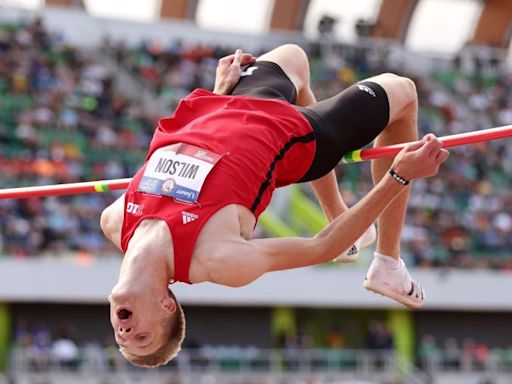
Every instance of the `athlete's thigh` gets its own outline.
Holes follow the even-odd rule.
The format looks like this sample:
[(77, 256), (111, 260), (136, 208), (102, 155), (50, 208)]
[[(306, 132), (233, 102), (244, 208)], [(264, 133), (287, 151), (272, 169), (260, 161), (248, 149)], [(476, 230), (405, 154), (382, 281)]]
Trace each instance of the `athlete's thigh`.
[(378, 84), (385, 90), (389, 104), (389, 124), (401, 118), (405, 114), (410, 112), (410, 108), (413, 107), (416, 111), (417, 107), (417, 94), (415, 84), (411, 79), (390, 73), (385, 73), (362, 80)]
[(281, 67), (294, 84), (297, 90), (299, 90), (306, 86), (309, 81), (309, 64), (307, 55), (302, 48), (294, 44), (285, 44), (274, 49), (262, 55), (257, 58), (258, 61), (270, 61), (275, 63)]
[(336, 166), (345, 153), (358, 149), (370, 143), (385, 129), (389, 121), (389, 105), (387, 95), (383, 87), (375, 82), (365, 81), (356, 84), (330, 98), (299, 109), (309, 121), (315, 132), (316, 144), (315, 157), (310, 169), (301, 181), (308, 181), (323, 176)]
[(279, 99), (285, 100), (292, 104), (296, 104), (298, 100), (300, 90), (304, 89), (309, 82), (309, 67), (307, 57), (305, 53), (299, 46), (291, 44), (287, 44), (274, 49), (258, 57), (256, 62), (248, 66), (243, 68), (242, 76), (231, 92), (232, 95), (239, 95), (262, 98)]
[(231, 92), (231, 95), (238, 96), (243, 96), (268, 99), (276, 99), (286, 101), (295, 105), (297, 98), (297, 91), (294, 84), (278, 64), (270, 61), (258, 61), (248, 66), (243, 68), (242, 75), (240, 79)]

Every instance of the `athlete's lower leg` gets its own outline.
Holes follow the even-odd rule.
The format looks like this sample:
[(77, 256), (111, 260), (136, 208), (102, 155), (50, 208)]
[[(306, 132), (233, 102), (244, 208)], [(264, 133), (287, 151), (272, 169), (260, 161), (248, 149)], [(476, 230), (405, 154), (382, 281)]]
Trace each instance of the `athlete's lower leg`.
[[(409, 195), (408, 191), (402, 194), (389, 205), (378, 218), (378, 225), (379, 233), (377, 245), (377, 252), (390, 256), (396, 259), (400, 257), (400, 241), (406, 213)], [(411, 113), (405, 118), (392, 123), (379, 135), (375, 141), (375, 146), (382, 146), (417, 140), (416, 121), (416, 113), (412, 111), (415, 108), (411, 108)], [(392, 159), (380, 159), (372, 161), (372, 175), (375, 184), (389, 172), (392, 163)], [(410, 189), (410, 186), (403, 187)]]
[[(418, 139), (417, 124), (418, 104), (415, 85), (411, 80), (390, 74), (386, 74), (375, 78), (383, 86), (387, 93), (390, 107), (389, 125), (378, 135), (374, 143), (376, 147), (414, 141)], [(409, 195), (409, 190), (402, 194), (389, 205), (378, 218), (378, 231), (377, 252), (391, 257), (398, 260), (400, 256), (400, 241), (405, 219)], [(372, 161), (372, 176), (375, 185), (383, 177), (387, 177), (393, 161), (392, 157)], [(403, 188), (410, 189), (410, 185)]]

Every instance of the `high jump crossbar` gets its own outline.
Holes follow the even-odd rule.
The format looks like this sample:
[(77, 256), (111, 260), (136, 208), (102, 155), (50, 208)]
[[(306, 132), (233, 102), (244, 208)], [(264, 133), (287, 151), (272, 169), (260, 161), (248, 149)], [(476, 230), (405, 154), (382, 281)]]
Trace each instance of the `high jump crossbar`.
[[(512, 137), (512, 125), (499, 127), (439, 137), (438, 139), (442, 142), (444, 148), (466, 145)], [(401, 143), (401, 144), (356, 150), (349, 152), (342, 158), (341, 163), (352, 163), (394, 156), (409, 143)]]
[[(0, 199), (20, 199), (34, 197), (41, 197), (59, 195), (68, 195), (104, 192), (126, 189), (132, 178), (119, 179), (51, 185), (0, 189)], [(442, 143), (444, 148), (459, 146), (484, 142), (512, 137), (512, 125), (470, 132), (439, 137), (439, 139)], [(352, 163), (394, 156), (409, 143), (399, 144), (358, 150), (347, 153), (343, 158), (341, 163)]]

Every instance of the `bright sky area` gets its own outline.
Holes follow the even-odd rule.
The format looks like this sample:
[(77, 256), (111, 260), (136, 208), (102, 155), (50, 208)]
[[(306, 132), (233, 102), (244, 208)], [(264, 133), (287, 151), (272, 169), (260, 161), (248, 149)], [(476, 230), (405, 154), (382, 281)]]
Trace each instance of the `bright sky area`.
[[(407, 47), (416, 51), (427, 51), (445, 53), (455, 52), (470, 38), (482, 7), (481, 2), (477, 0), (421, 0), (412, 18), (406, 42)], [(243, 1), (239, 0), (199, 0), (196, 18), (198, 25), (206, 29), (216, 29), (257, 34), (267, 32), (272, 0)], [(338, 19), (334, 34), (343, 42), (353, 42), (355, 38), (354, 24), (359, 19), (375, 20), (382, 0), (312, 0), (306, 16), (304, 32), (309, 37), (315, 37), (318, 20), (324, 15), (329, 15)], [(160, 0), (84, 0), (87, 10), (93, 15), (100, 17), (126, 19), (144, 22), (151, 22), (157, 20)], [(0, 5), (7, 4), (35, 9), (42, 6), (45, 0), (0, 0)]]

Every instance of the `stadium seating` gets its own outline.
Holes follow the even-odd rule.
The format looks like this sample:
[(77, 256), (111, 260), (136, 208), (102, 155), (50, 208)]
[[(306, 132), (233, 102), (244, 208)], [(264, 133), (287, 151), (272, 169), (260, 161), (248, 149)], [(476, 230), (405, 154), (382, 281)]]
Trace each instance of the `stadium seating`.
[[(158, 116), (151, 114), (119, 93), (114, 85), (116, 76), (81, 50), (51, 36), (37, 19), (27, 24), (0, 24), (0, 153), (1, 187), (8, 187), (130, 177), (142, 161)], [(512, 191), (508, 174), (512, 167), (512, 143), (505, 140), (455, 150), (437, 178), (415, 182), (403, 238), (403, 256), (413, 266), (428, 269), (460, 268), (510, 270), (512, 266)], [(406, 72), (372, 56), (371, 50), (350, 50), (335, 52), (329, 60), (312, 55), (313, 85), (318, 98), (324, 98), (367, 76), (384, 71), (397, 71), (416, 80), (420, 103), (419, 127), (422, 134), (429, 132), (444, 135), (510, 123), (512, 106), (509, 102), (512, 79), (505, 68), (488, 64), (475, 71), (456, 62), (431, 67), (429, 73)], [(2, 256), (14, 258), (39, 257), (64, 258), (70, 254), (103, 257), (118, 254), (99, 232), (98, 223), (101, 210), (116, 198), (116, 193), (18, 201), (0, 201), (0, 251)], [(271, 383), (273, 379), (256, 375), (261, 368), (274, 368), (290, 382), (298, 382), (294, 367), (301, 366), (307, 373), (325, 380), (350, 380), (356, 371), (370, 383), (386, 377), (391, 381), (398, 370), (394, 354), (381, 355), (373, 350), (348, 348), (307, 350), (307, 357), (297, 351), (230, 348), (216, 345), (197, 350), (185, 350), (176, 363), (168, 367), (162, 376), (155, 375), (154, 382), (169, 382), (168, 372), (199, 378), (206, 364), (226, 382), (246, 382)], [(171, 111), (179, 99), (196, 86), (210, 88), (217, 58), (233, 50), (229, 48), (173, 44), (168, 47), (145, 42), (135, 48), (105, 43), (99, 53), (112, 58)], [(33, 335), (16, 335), (11, 364), (14, 375), (29, 382), (72, 383), (78, 371), (87, 377), (115, 383), (120, 374), (136, 382), (138, 371), (127, 367), (112, 343), (91, 342), (73, 346), (53, 334), (39, 339)], [(512, 367), (512, 346), (497, 347), (472, 340), (473, 344), (425, 337), (420, 340), (417, 351), (419, 365), (427, 374), (461, 372), (474, 379), (489, 374), (510, 374)], [(277, 204), (262, 216), (258, 236), (313, 235), (325, 222), (310, 189), (305, 185), (284, 191)], [(368, 164), (340, 166), (337, 170), (343, 194), (352, 205), (371, 188)], [(76, 352), (76, 358), (59, 361), (56, 351)], [(286, 354), (303, 359), (298, 365)], [(469, 382), (459, 378), (449, 383)]]
[[(39, 21), (24, 25), (3, 25), (1, 31), (0, 112), (2, 171), (12, 177), (4, 177), (1, 182), (2, 187), (111, 178), (129, 177), (141, 162), (157, 116), (148, 116), (117, 94), (112, 86), (113, 78), (98, 64), (85, 59), (78, 49), (52, 40)], [(510, 252), (512, 224), (510, 205), (509, 180), (506, 176), (511, 150), (507, 140), (456, 150), (437, 178), (415, 183), (409, 216), (404, 233), (403, 254), (409, 262), (422, 267), (450, 266), (465, 268), (510, 268), (512, 264)], [(507, 104), (509, 78), (498, 67), (484, 68), (480, 74), (462, 72), (452, 65), (422, 76), (411, 73), (417, 84), (421, 108), (419, 126), (422, 133), (432, 132), (443, 135), (504, 124), (510, 111)], [(229, 53), (229, 48), (175, 45), (168, 47), (147, 43), (136, 47), (104, 45), (103, 52), (114, 57), (159, 98), (164, 98), (171, 105), (193, 88), (199, 86), (210, 87), (216, 58)], [(28, 241), (28, 234), (18, 229), (15, 235), (9, 236), (14, 220), (42, 231), (48, 230), (72, 250), (92, 252), (110, 248), (99, 238), (91, 244), (69, 240), (83, 230), (91, 232), (103, 206), (112, 201), (113, 196), (102, 196), (94, 215), (85, 229), (77, 216), (78, 227), (70, 233), (44, 225), (34, 225), (33, 220), (21, 214), (27, 202), (9, 202), (2, 221), (3, 253), (21, 256), (36, 256), (52, 249), (51, 242)], [(358, 79), (390, 68), (365, 56), (363, 52), (326, 62), (317, 57), (312, 59), (314, 87), (320, 98), (341, 90)], [(317, 232), (319, 225), (313, 224), (311, 228), (301, 228), (300, 223), (322, 223), (319, 209), (311, 200), (311, 191), (303, 188), (303, 192), (294, 191), (289, 200), (290, 218), (275, 217), (272, 221), (281, 220), (296, 233), (307, 235)], [(340, 184), (354, 203), (370, 189), (369, 168), (365, 165), (351, 165), (339, 170)], [(28, 70), (12, 72), (15, 54), (23, 52), (20, 60)], [(49, 84), (63, 84), (59, 96), (49, 89)], [(28, 67), (27, 60), (35, 58), (41, 65)], [(499, 158), (503, 161), (505, 169), (494, 166)], [(469, 106), (464, 103), (463, 94), (471, 96)], [(66, 208), (67, 214), (76, 215), (75, 209)], [(270, 228), (264, 216), (261, 227)], [(19, 44), (20, 37), (33, 36)], [(74, 202), (78, 197), (58, 200)], [(173, 78), (182, 79), (180, 84), (172, 82)], [(446, 196), (446, 189), (455, 192)], [(296, 193), (306, 194), (306, 200)]]

